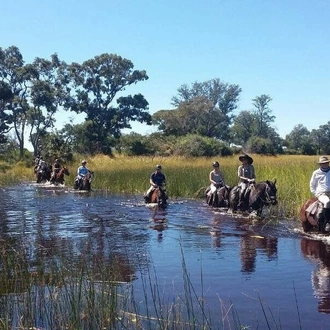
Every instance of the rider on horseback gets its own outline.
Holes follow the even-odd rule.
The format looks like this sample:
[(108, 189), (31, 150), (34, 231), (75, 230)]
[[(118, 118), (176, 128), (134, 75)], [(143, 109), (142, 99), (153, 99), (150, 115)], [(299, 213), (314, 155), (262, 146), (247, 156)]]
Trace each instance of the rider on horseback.
[(155, 169), (157, 170), (151, 174), (150, 179), (150, 187), (144, 196), (145, 202), (148, 203), (149, 203), (151, 194), (155, 188), (156, 189), (158, 187), (163, 188), (164, 191), (166, 189), (164, 188), (166, 179), (164, 174), (160, 171), (162, 171), (162, 169), (161, 165), (156, 165)]
[(53, 172), (51, 176), (50, 182), (53, 183), (55, 180), (57, 174), (60, 170), (61, 169), (61, 165), (58, 159), (55, 159), (54, 168)]
[(310, 181), (310, 190), (315, 196), (323, 205), (323, 210), (320, 214), (318, 218), (318, 228), (320, 232), (325, 233), (325, 227), (326, 223), (330, 221), (330, 165), (329, 167), (330, 159), (326, 156), (321, 156), (318, 161), (319, 169), (315, 170), (312, 174)]
[(238, 186), (240, 187), (238, 208), (242, 208), (244, 204), (245, 198), (249, 187), (255, 183), (255, 179), (256, 179), (254, 167), (252, 164), (253, 162), (253, 158), (246, 154), (244, 154), (239, 157), (239, 159), (242, 163), (238, 168), (238, 173), (239, 181)]
[(81, 162), (81, 166), (78, 167), (77, 172), (77, 176), (74, 183), (75, 187), (79, 187), (82, 179), (86, 174), (90, 172), (90, 171), (86, 166), (87, 162), (88, 161), (84, 160)]
[(219, 162), (216, 161), (212, 163), (213, 169), (209, 174), (210, 187), (206, 190), (206, 194), (207, 196), (211, 196), (217, 189), (223, 186), (224, 186), (224, 178), (222, 173), (220, 172), (219, 167)]

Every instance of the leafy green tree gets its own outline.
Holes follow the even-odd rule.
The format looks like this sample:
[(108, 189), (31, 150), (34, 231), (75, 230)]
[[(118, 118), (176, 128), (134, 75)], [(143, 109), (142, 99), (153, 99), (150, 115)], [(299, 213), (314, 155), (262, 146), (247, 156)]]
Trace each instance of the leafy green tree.
[(6, 83), (2, 81), (0, 81), (0, 144), (7, 142), (7, 138), (6, 135), (10, 130), (11, 119), (9, 115), (6, 112), (6, 106), (8, 102), (10, 102), (13, 97), (13, 95), (9, 85)]
[(255, 135), (260, 137), (267, 138), (268, 126), (269, 128), (270, 124), (274, 122), (275, 118), (276, 117), (271, 114), (272, 112), (268, 105), (272, 100), (272, 98), (268, 95), (262, 94), (262, 95), (255, 97), (252, 101), (252, 103), (255, 108), (254, 112), (256, 116), (257, 120), (257, 131)]
[(21, 155), (23, 157), (25, 140), (25, 135), (28, 129), (30, 140), (34, 148), (34, 153), (36, 156), (40, 137), (49, 128), (53, 127), (55, 120), (55, 114), (63, 100), (64, 91), (67, 92), (65, 88), (59, 79), (58, 71), (60, 67), (65, 62), (60, 62), (56, 54), (52, 55), (51, 60), (36, 58), (32, 64), (25, 64), (23, 57), (19, 50), (15, 45), (5, 49), (0, 48), (0, 81), (6, 82), (9, 86), (14, 96), (7, 105), (19, 145)]
[[(111, 151), (111, 145), (109, 145), (113, 139), (121, 137), (121, 130), (125, 128), (131, 128), (130, 121), (138, 121), (142, 123), (151, 124), (151, 117), (148, 111), (148, 103), (141, 94), (121, 96), (116, 99), (117, 94), (124, 91), (126, 87), (141, 81), (147, 80), (148, 76), (144, 70), (133, 70), (133, 66), (132, 62), (119, 56), (112, 54), (102, 54), (86, 61), (82, 64), (72, 63), (68, 68), (69, 77), (73, 83), (73, 89), (71, 89), (71, 98), (66, 102), (65, 107), (73, 111), (86, 114), (86, 120), (90, 122), (87, 127), (90, 131), (88, 134), (95, 152), (107, 152)], [(117, 106), (113, 105), (116, 100)], [(63, 74), (64, 79), (68, 78)]]
[(56, 54), (53, 54), (50, 60), (40, 58), (36, 58), (32, 64), (25, 67), (27, 72), (30, 74), (30, 81), (29, 98), (30, 106), (27, 113), (28, 119), (30, 141), (34, 149), (34, 154), (38, 153), (37, 152), (40, 137), (49, 129), (53, 128), (56, 121), (55, 116), (60, 107), (66, 100), (68, 96), (67, 86), (63, 82), (60, 75), (63, 66), (66, 66), (65, 62), (61, 62)]
[(311, 155), (316, 153), (315, 146), (312, 141), (311, 134), (307, 128), (303, 125), (301, 124), (297, 124), (299, 125), (294, 126), (293, 130), (287, 135), (285, 136), (284, 143), (286, 147), (288, 147), (291, 153), (293, 149), (296, 153), (301, 154)]
[(233, 125), (231, 129), (232, 142), (238, 145), (244, 146), (246, 142), (251, 137), (255, 134), (257, 133), (258, 129), (257, 118), (256, 114), (249, 111), (242, 111), (235, 117), (233, 121)]
[(153, 117), (154, 122), (164, 134), (173, 134), (177, 135), (196, 134), (209, 137), (214, 137), (226, 141), (229, 139), (229, 127), (232, 122), (233, 116), (232, 112), (237, 108), (237, 104), (241, 88), (237, 85), (230, 85), (219, 80), (221, 79), (214, 79), (204, 82), (194, 82), (191, 86), (183, 85), (178, 89), (178, 95), (172, 98), (172, 104), (177, 108), (174, 110), (161, 110), (161, 112), (156, 112)]
[(327, 155), (330, 154), (330, 120), (327, 124), (323, 125), (322, 125), (317, 129), (312, 130), (311, 133), (311, 138), (314, 144), (318, 154), (323, 154)]

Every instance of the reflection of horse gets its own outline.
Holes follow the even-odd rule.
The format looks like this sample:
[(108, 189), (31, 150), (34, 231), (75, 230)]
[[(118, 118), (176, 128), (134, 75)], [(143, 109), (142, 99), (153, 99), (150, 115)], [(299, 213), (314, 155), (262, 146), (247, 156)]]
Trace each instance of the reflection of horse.
[[(274, 182), (267, 180), (249, 186), (245, 194), (244, 201), (240, 211), (246, 211), (250, 212), (255, 211), (257, 212), (257, 217), (261, 215), (263, 207), (269, 205), (277, 205), (277, 200), (276, 196), (277, 192), (276, 183), (276, 179)], [(236, 186), (230, 191), (229, 198), (229, 207), (233, 212), (237, 211), (237, 209), (239, 198), (239, 193), (240, 187)]]
[(321, 241), (302, 238), (301, 243), (301, 250), (304, 256), (309, 260), (313, 262), (317, 263), (317, 268), (312, 271), (312, 286), (314, 291), (314, 295), (318, 298), (318, 312), (330, 314), (330, 246)]
[(91, 190), (91, 183), (93, 179), (94, 175), (94, 172), (90, 171), (88, 171), (88, 173), (83, 177), (80, 180), (76, 179), (74, 185), (74, 189), (89, 191)]
[(46, 164), (43, 169), (37, 171), (36, 174), (36, 182), (39, 183), (47, 181), (49, 181), (51, 177), (52, 170), (52, 166), (48, 164)]
[[(322, 213), (323, 208), (323, 204), (315, 197), (309, 199), (301, 206), (299, 214), (300, 221), (301, 221), (304, 232), (308, 232), (312, 230), (314, 228), (318, 226), (318, 219)], [(322, 231), (323, 228), (317, 228), (321, 231)], [(324, 225), (320, 223), (320, 225), (322, 225), (323, 226)]]
[(231, 188), (231, 187), (225, 185), (216, 189), (213, 193), (209, 194), (210, 193), (206, 192), (206, 202), (209, 206), (216, 207), (228, 207), (228, 203), (229, 195)]
[(166, 193), (164, 188), (160, 187), (156, 187), (152, 192), (150, 198), (150, 203), (156, 203), (161, 207), (166, 207), (167, 203), (167, 198)]
[(68, 168), (64, 166), (56, 173), (54, 178), (51, 181), (51, 183), (58, 184), (64, 184), (64, 175), (70, 175)]

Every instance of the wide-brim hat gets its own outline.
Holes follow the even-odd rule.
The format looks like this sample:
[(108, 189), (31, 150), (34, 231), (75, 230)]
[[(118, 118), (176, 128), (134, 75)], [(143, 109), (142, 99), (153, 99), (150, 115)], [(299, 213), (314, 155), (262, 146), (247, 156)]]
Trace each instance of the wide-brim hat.
[(243, 159), (247, 159), (249, 164), (252, 164), (253, 162), (253, 158), (246, 154), (242, 154), (244, 155), (239, 156), (239, 160), (242, 161)]
[(329, 163), (330, 161), (330, 159), (326, 156), (322, 156), (318, 159), (320, 160), (316, 163), (320, 164)]

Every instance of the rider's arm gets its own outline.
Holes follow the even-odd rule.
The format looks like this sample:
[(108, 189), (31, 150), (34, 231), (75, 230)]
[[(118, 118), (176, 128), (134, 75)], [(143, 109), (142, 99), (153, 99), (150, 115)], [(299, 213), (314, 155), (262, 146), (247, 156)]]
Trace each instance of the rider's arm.
[(211, 184), (216, 184), (216, 183), (213, 179), (213, 171), (211, 171), (209, 175), (209, 180)]
[(317, 182), (315, 174), (315, 173), (314, 171), (310, 180), (310, 190), (313, 195), (316, 195)]

